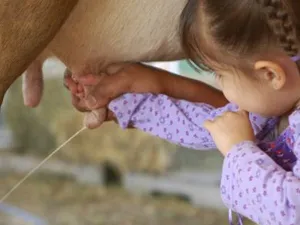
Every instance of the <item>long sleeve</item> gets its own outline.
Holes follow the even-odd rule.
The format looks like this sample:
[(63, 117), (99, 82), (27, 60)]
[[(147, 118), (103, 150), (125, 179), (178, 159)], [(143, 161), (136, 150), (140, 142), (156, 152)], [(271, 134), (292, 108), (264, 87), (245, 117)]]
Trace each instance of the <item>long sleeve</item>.
[[(278, 165), (253, 142), (247, 141), (235, 146), (226, 157), (223, 164), (223, 172), (221, 182), (221, 192), (222, 198), (226, 206), (238, 213), (251, 219), (255, 222), (262, 225), (295, 225), (300, 224), (300, 181), (299, 176), (292, 172), (287, 172)], [(300, 151), (300, 142), (295, 144), (296, 150)], [(295, 164), (294, 170), (299, 170), (299, 165)]]
[[(183, 100), (174, 99), (165, 95), (143, 94), (126, 94), (114, 100), (109, 104), (109, 108), (115, 115), (119, 124), (123, 129), (131, 125), (136, 128), (169, 141), (189, 148), (198, 149), (212, 149), (216, 147), (208, 131), (203, 127), (203, 123), (205, 120), (212, 119), (220, 115), (226, 111), (235, 111), (239, 108), (233, 104), (229, 104), (221, 108), (215, 108), (209, 105), (202, 103), (194, 103)], [(250, 113), (250, 118), (255, 134), (262, 130), (268, 119)]]

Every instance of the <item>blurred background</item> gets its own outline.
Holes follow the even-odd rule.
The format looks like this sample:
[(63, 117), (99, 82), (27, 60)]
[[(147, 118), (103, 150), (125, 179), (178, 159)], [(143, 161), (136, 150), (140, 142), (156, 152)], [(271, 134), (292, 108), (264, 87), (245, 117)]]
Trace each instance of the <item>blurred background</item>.
[[(221, 201), (219, 191), (219, 185), (222, 163), (222, 158), (218, 151), (195, 151), (174, 145), (136, 130), (122, 130), (113, 123), (107, 123), (95, 130), (86, 130), (68, 144), (23, 184), (4, 202), (0, 204), (0, 225), (14, 225), (18, 224), (35, 225), (179, 225), (215, 225), (228, 224), (228, 214)], [(41, 105), (34, 109), (29, 109), (23, 105), (21, 90), (21, 79), (17, 80), (7, 94), (2, 108), (0, 122), (0, 176), (1, 181), (0, 190), (0, 198), (31, 169), (35, 166), (45, 157), (82, 127), (83, 115), (72, 107), (68, 92), (63, 86), (62, 78), (65, 67), (59, 62), (54, 60), (50, 60), (43, 66), (46, 80), (44, 95)], [(201, 80), (213, 85), (213, 79), (211, 75), (204, 73), (196, 73), (185, 60), (174, 62), (152, 63), (152, 65), (168, 70), (174, 73)]]

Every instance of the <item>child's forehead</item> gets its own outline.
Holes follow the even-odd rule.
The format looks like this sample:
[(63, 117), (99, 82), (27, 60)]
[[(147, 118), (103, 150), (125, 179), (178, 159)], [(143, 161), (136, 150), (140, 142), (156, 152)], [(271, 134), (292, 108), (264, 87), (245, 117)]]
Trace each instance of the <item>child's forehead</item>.
[(204, 57), (203, 62), (205, 65), (213, 71), (217, 73), (239, 73), (239, 71), (243, 70), (246, 68), (246, 64), (241, 57), (241, 59), (239, 59), (231, 56), (221, 55), (216, 55), (212, 57), (208, 56)]
[(233, 68), (237, 69), (241, 69), (249, 62), (252, 57), (245, 54), (241, 51), (232, 51), (228, 46), (226, 47), (221, 46), (215, 41), (211, 38), (205, 38), (205, 35), (200, 33), (196, 41), (199, 42), (195, 44), (196, 48), (194, 50), (196, 55), (200, 62), (207, 66), (209, 69), (214, 71), (221, 70), (231, 71)]

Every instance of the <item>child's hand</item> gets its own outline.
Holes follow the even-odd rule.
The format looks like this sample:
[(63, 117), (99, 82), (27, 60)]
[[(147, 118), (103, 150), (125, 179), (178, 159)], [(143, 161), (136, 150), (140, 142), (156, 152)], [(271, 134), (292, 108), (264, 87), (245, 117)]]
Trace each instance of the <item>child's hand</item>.
[[(144, 93), (149, 92), (158, 94), (163, 92), (163, 81), (162, 71), (155, 68), (136, 63), (137, 64), (119, 64), (113, 65), (107, 68), (107, 73), (100, 76), (96, 76), (92, 77), (92, 75), (82, 76), (78, 77), (78, 82), (86, 87), (90, 87), (88, 93), (86, 93), (86, 97), (87, 105), (90, 109), (96, 109), (102, 107), (106, 107), (110, 101), (118, 97), (123, 94), (128, 93)], [(95, 85), (96, 81), (98, 83)]]
[[(71, 74), (65, 75), (64, 84), (70, 91), (72, 95), (72, 100), (74, 107), (80, 111), (89, 111), (103, 107), (107, 107), (110, 101), (125, 93), (144, 93), (149, 92), (158, 94), (159, 93), (163, 93), (164, 86), (167, 82), (164, 82), (165, 78), (170, 76), (167, 72), (148, 66), (136, 63), (137, 64), (118, 64), (110, 66), (107, 69), (106, 74), (98, 75), (85, 75), (76, 77), (76, 84)], [(84, 98), (84, 102), (80, 100)]]
[(89, 111), (86, 106), (86, 104), (83, 98), (84, 97), (84, 93), (83, 86), (74, 80), (70, 71), (68, 70), (66, 70), (64, 74), (64, 86), (70, 91), (73, 105), (78, 111), (83, 112)]
[[(84, 123), (85, 126), (91, 129), (97, 128), (98, 127), (105, 121), (109, 121), (114, 119), (113, 114), (108, 110), (105, 107), (93, 110), (90, 110), (88, 106), (86, 101), (85, 96), (88, 91), (89, 87), (86, 87), (74, 80), (69, 70), (68, 72), (68, 69), (65, 73), (64, 78), (64, 86), (71, 92), (72, 102), (72, 103), (76, 109), (82, 112), (85, 112)], [(100, 82), (100, 78), (99, 76), (95, 76), (89, 75), (90, 82), (95, 84), (96, 85)]]
[(233, 146), (244, 141), (254, 141), (255, 139), (253, 130), (250, 122), (248, 113), (242, 110), (237, 112), (226, 112), (222, 115), (216, 118), (212, 121), (206, 121), (203, 126), (210, 132), (214, 140), (217, 147), (225, 157)]
[[(148, 92), (155, 93), (159, 93), (163, 92), (163, 84), (166, 84), (164, 77), (169, 77), (167, 72), (140, 64), (115, 64), (107, 68), (106, 74), (96, 75), (85, 75), (73, 77), (70, 71), (66, 71), (64, 78), (64, 85), (71, 93), (73, 106), (78, 110), (82, 112), (88, 112), (85, 119), (87, 127), (95, 128), (101, 125), (104, 120), (104, 116), (106, 116), (105, 120), (113, 120), (113, 115), (109, 112), (103, 113), (110, 101), (125, 93), (131, 92), (136, 93), (143, 93)], [(94, 122), (87, 122), (92, 121)]]

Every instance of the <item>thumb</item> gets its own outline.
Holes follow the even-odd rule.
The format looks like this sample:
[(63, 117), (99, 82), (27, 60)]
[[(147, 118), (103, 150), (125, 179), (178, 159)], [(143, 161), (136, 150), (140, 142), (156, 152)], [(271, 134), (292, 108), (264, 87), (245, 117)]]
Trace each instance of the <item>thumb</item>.
[(115, 74), (119, 72), (125, 68), (123, 67), (125, 67), (131, 63), (116, 63), (118, 64), (113, 64), (109, 65), (106, 69), (106, 72), (110, 75)]
[(83, 76), (78, 77), (77, 80), (78, 82), (84, 86), (94, 86), (101, 82), (105, 77), (106, 76), (108, 75), (104, 73), (100, 73), (99, 75), (88, 74)]
[(211, 130), (214, 122), (211, 120), (206, 120), (205, 122), (204, 120), (203, 127), (209, 131)]
[(98, 128), (98, 127), (102, 125), (106, 118), (107, 110), (104, 108), (100, 108), (102, 109), (94, 110), (90, 112), (85, 113), (84, 120), (84, 124), (87, 128), (92, 129)]
[(249, 116), (249, 112), (244, 110), (240, 108), (239, 108), (237, 112), (238, 114), (246, 116)]

